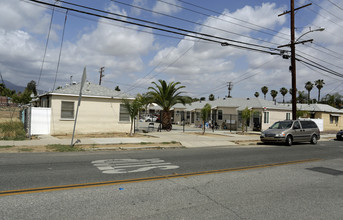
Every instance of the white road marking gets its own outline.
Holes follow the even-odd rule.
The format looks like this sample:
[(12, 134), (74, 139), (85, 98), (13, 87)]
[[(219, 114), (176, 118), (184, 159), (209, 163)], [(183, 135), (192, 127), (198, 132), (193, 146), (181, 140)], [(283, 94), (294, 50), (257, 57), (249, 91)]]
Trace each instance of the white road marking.
[(105, 174), (113, 174), (130, 173), (143, 172), (154, 169), (166, 170), (179, 168), (179, 166), (175, 165), (170, 164), (172, 163), (166, 163), (165, 161), (158, 158), (153, 158), (151, 159), (114, 159), (102, 160), (92, 161), (92, 164)]

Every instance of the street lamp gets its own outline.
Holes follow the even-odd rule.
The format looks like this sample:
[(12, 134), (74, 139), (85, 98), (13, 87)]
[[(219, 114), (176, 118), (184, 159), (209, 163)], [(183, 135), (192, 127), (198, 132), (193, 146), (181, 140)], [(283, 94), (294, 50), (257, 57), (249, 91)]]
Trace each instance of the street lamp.
[[(299, 36), (295, 42), (297, 44), (300, 38), (309, 33), (317, 31), (323, 31), (326, 29), (322, 27), (312, 30), (311, 31), (311, 27), (309, 27), (309, 31), (308, 31), (303, 34)], [(313, 39), (309, 40), (312, 41), (313, 41)], [(301, 43), (300, 41), (299, 43)]]

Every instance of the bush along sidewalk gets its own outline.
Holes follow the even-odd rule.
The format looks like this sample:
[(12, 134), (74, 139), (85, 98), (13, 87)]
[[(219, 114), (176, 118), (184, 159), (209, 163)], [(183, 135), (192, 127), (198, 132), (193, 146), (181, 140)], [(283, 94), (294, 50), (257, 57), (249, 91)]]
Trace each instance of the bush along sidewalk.
[(26, 138), (26, 134), (23, 123), (22, 122), (18, 122), (8, 121), (10, 122), (6, 122), (0, 123), (0, 139), (3, 140), (25, 140)]

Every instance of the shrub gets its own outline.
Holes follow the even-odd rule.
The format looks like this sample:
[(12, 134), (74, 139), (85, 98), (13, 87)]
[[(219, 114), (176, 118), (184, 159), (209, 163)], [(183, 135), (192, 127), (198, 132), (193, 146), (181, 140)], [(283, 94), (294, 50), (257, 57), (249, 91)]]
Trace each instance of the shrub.
[(26, 134), (23, 123), (22, 122), (8, 121), (10, 122), (6, 122), (0, 123), (0, 139), (5, 140), (23, 140), (26, 138)]

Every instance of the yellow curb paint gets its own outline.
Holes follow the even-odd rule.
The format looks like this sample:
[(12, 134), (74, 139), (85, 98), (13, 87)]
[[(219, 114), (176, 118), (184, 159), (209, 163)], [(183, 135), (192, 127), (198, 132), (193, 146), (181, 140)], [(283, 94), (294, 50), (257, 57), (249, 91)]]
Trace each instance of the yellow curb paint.
[(216, 170), (204, 171), (189, 173), (160, 176), (142, 178), (119, 180), (101, 182), (97, 182), (80, 184), (65, 185), (46, 187), (23, 189), (4, 191), (0, 191), (0, 196), (4, 196), (24, 194), (34, 193), (55, 191), (62, 190), (76, 189), (83, 188), (95, 187), (111, 185), (125, 184), (132, 183), (150, 181), (167, 179), (184, 177), (204, 175), (220, 173), (229, 172), (257, 169), (280, 166), (318, 161), (322, 159), (313, 158), (315, 159), (309, 159), (293, 161), (284, 162), (258, 165), (241, 167)]

